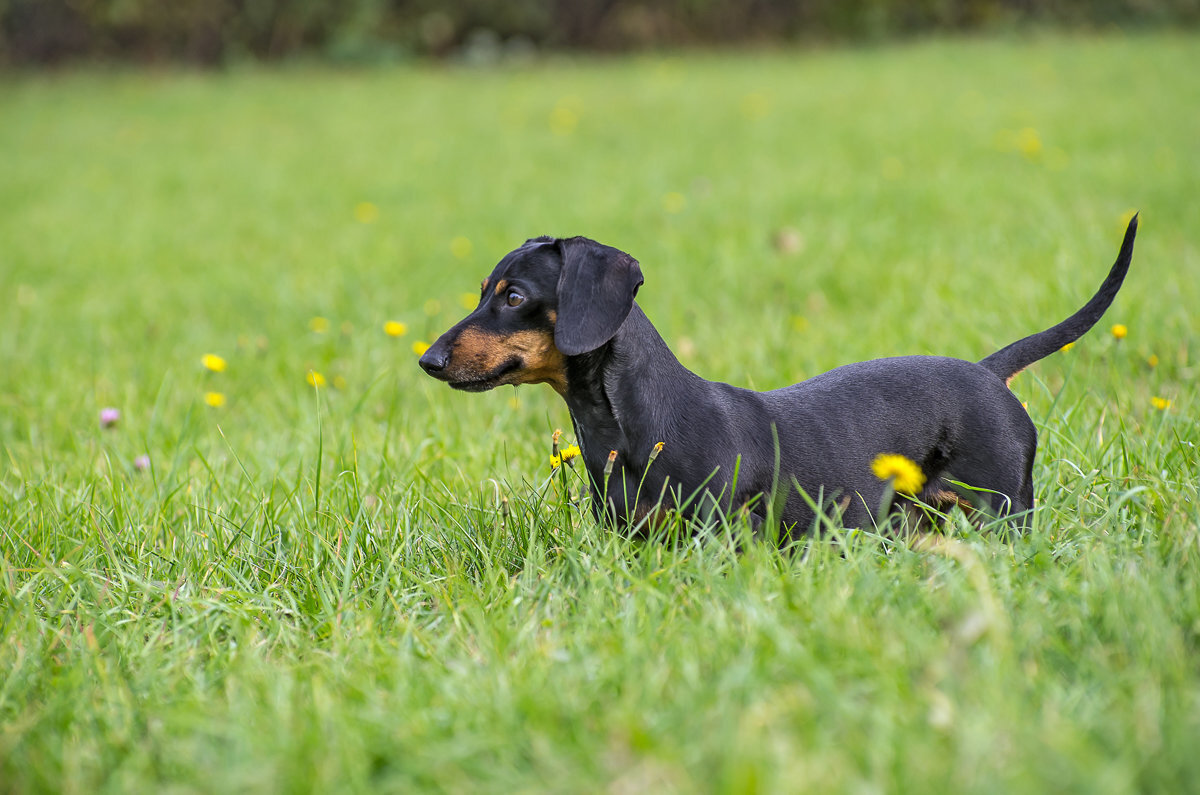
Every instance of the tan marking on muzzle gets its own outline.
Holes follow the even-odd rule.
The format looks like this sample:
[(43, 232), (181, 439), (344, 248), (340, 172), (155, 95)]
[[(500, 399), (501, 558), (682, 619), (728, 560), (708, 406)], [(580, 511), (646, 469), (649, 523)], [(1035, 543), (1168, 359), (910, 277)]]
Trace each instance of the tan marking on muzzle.
[(452, 346), (450, 363), (455, 375), (463, 379), (482, 378), (504, 366), (515, 357), (521, 362), (519, 367), (504, 374), (498, 384), (523, 384), (548, 383), (558, 392), (565, 395), (567, 386), (564, 355), (555, 347), (552, 331), (523, 330), (505, 334), (489, 333), (473, 328), (463, 330)]

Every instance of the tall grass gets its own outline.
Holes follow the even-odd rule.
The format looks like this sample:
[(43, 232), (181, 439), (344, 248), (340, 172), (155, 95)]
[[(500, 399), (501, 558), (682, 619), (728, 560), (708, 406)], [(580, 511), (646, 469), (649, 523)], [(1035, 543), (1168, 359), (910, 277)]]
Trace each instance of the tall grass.
[[(1200, 535), (1195, 391), (1200, 238), (1195, 226), (1200, 98), (1192, 37), (956, 42), (881, 49), (557, 62), (489, 72), (439, 68), (9, 75), (0, 86), (0, 363), (0, 672), (0, 791), (711, 790), (1191, 791), (1200, 777)], [(648, 280), (638, 299), (686, 364), (705, 376), (768, 389), (870, 356), (931, 352), (975, 359), (1066, 316), (1093, 292), (1115, 255), (1124, 216), (1137, 207), (1143, 224), (1130, 278), (1102, 327), (1014, 382), (1040, 431), (1035, 526), (1018, 538), (978, 532), (957, 516), (942, 540), (913, 546), (866, 534), (811, 543), (785, 554), (729, 533), (636, 540), (610, 533), (577, 504), (579, 473), (550, 477), (549, 433), (570, 419), (549, 389), (455, 394), (419, 374), (413, 351), (463, 314), (459, 301), (506, 251), (533, 234), (586, 234), (638, 256)], [(224, 373), (201, 367), (206, 352), (226, 358)], [(104, 407), (120, 409), (119, 423), (99, 427)]]

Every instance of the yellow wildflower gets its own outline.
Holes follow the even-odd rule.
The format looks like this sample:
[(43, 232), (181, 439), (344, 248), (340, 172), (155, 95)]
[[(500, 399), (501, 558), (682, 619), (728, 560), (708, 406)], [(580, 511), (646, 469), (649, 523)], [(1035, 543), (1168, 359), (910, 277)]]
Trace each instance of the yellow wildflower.
[(383, 330), (388, 336), (397, 337), (405, 335), (407, 332), (407, 325), (398, 321), (388, 321), (384, 323)]
[(1151, 368), (1155, 368), (1159, 363), (1159, 358), (1156, 354), (1151, 354), (1147, 359), (1147, 363)]
[(478, 304), (480, 300), (479, 296), (474, 293), (468, 293), (464, 292), (459, 295), (459, 303), (462, 308), (469, 310), (474, 309)]
[(926, 477), (917, 464), (903, 455), (884, 453), (880, 453), (873, 461), (871, 465), (872, 472), (881, 480), (892, 480), (895, 491), (902, 494), (916, 494), (924, 485)]
[(413, 353), (421, 357), (431, 346), (427, 343), (422, 341), (413, 342), (412, 349)]
[(561, 464), (561, 455), (550, 455), (550, 465), (551, 469), (557, 469)]
[(570, 445), (562, 450), (560, 455), (563, 462), (568, 462), (581, 454), (580, 448), (576, 445)]
[(1075, 346), (1076, 342), (1069, 342), (1060, 347), (1060, 351), (1064, 352), (1068, 352)]
[(204, 394), (204, 401), (209, 407), (216, 408), (220, 408), (226, 404), (226, 397), (223, 393), (210, 391)]
[(330, 322), (326, 317), (317, 316), (310, 319), (307, 326), (314, 332), (319, 334), (326, 333), (330, 327)]
[(378, 219), (379, 215), (379, 208), (373, 203), (368, 201), (364, 201), (357, 204), (354, 209), (355, 218), (361, 223), (366, 224), (372, 223)]
[(470, 256), (473, 250), (473, 244), (469, 239), (463, 236), (457, 236), (451, 240), (450, 245), (451, 254), (457, 259), (462, 260)]
[(1114, 338), (1118, 340), (1124, 339), (1128, 333), (1128, 328), (1123, 324), (1113, 324), (1111, 328), (1111, 333)]
[(1030, 127), (1026, 127), (1018, 132), (1016, 140), (1016, 145), (1022, 154), (1029, 158), (1035, 158), (1042, 150), (1042, 143), (1036, 130)]
[(208, 370), (214, 372), (222, 372), (226, 370), (227, 366), (226, 360), (221, 356), (214, 354), (203, 354), (201, 361), (203, 366)]
[(310, 370), (306, 376), (306, 380), (310, 386), (317, 387), (322, 387), (326, 385), (326, 379), (321, 373)]
[(1171, 400), (1155, 396), (1151, 398), (1151, 403), (1156, 410), (1163, 411), (1169, 409), (1172, 404)]

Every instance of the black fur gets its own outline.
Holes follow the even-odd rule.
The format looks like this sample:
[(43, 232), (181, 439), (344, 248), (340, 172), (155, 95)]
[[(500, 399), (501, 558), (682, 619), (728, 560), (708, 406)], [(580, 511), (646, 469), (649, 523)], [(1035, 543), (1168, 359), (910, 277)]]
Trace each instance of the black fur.
[[(1097, 294), (1069, 320), (1013, 344), (977, 363), (937, 356), (906, 356), (849, 364), (785, 389), (757, 392), (703, 379), (682, 366), (633, 299), (642, 278), (638, 263), (625, 253), (583, 238), (531, 240), (499, 262), (487, 284), (505, 280), (523, 291), (524, 303), (515, 309), (486, 291), (477, 309), (440, 339), (420, 360), (424, 370), (452, 384), (466, 365), (453, 361), (454, 342), (465, 327), (522, 328), (549, 319), (562, 358), (566, 400), (593, 490), (593, 506), (621, 520), (639, 521), (660, 503), (689, 515), (746, 510), (757, 525), (773, 513), (786, 529), (809, 531), (821, 513), (839, 513), (845, 526), (869, 526), (879, 519), (886, 486), (870, 469), (878, 453), (898, 453), (917, 463), (928, 480), (918, 499), (941, 508), (963, 503), (964, 492), (952, 480), (974, 487), (972, 500), (992, 513), (1025, 521), (1033, 506), (1032, 468), (1037, 442), (1034, 425), (1005, 382), (1019, 371), (1080, 337), (1099, 320), (1117, 293), (1129, 266), (1137, 224), (1136, 216), (1129, 224), (1118, 259)], [(610, 475), (604, 475), (611, 450), (617, 453)], [(650, 455), (660, 441), (664, 445), (652, 465)]]

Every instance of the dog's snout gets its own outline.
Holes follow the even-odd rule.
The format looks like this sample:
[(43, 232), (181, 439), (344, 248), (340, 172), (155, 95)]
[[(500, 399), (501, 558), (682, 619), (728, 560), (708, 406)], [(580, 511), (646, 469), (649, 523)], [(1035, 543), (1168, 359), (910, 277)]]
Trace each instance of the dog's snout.
[(449, 359), (447, 347), (437, 344), (427, 350), (420, 358), (419, 364), (426, 373), (435, 377), (441, 373), (445, 368)]

